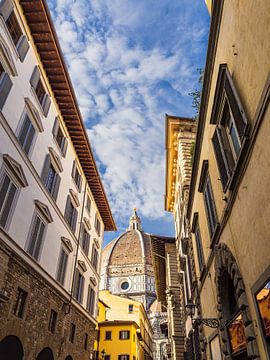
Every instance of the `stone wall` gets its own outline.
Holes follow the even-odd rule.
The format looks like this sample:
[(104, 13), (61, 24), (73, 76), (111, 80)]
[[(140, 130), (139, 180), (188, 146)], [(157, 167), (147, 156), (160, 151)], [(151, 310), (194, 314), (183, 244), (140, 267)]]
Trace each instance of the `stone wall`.
[[(24, 359), (30, 360), (36, 358), (38, 354), (43, 348), (48, 347), (52, 350), (55, 359), (65, 359), (68, 355), (72, 356), (72, 359), (89, 360), (95, 336), (95, 324), (75, 306), (71, 304), (71, 309), (69, 314), (65, 315), (63, 308), (64, 303), (68, 301), (68, 298), (59, 293), (46, 281), (16, 254), (8, 249), (0, 238), (0, 285), (2, 292), (9, 300), (0, 303), (0, 341), (10, 335), (14, 335), (18, 337), (23, 345), (24, 353)], [(14, 315), (14, 309), (18, 287), (24, 290), (28, 293), (23, 316), (24, 317), (20, 318)], [(53, 335), (48, 329), (49, 321), (51, 309), (57, 312), (57, 321), (55, 333)], [(71, 322), (76, 325), (76, 329), (74, 343), (69, 342), (70, 326)], [(88, 339), (87, 350), (85, 350), (85, 334), (88, 334)]]

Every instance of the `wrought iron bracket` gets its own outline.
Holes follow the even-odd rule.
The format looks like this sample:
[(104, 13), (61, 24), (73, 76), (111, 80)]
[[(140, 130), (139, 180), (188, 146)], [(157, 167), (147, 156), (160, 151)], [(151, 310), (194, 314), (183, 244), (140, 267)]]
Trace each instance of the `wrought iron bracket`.
[(214, 328), (218, 328), (220, 325), (220, 323), (218, 319), (214, 318), (203, 318), (199, 319), (193, 319), (193, 325), (196, 326), (202, 323), (203, 324), (207, 326), (208, 327)]

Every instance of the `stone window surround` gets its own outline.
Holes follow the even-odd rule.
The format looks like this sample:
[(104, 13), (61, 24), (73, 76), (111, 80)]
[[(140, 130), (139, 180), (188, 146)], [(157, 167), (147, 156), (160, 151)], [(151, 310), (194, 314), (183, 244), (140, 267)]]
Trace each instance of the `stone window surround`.
[(215, 266), (217, 297), (217, 304), (218, 316), (221, 323), (220, 329), (220, 333), (223, 344), (222, 348), (223, 352), (224, 360), (231, 360), (230, 349), (226, 332), (226, 326), (224, 323), (222, 311), (222, 303), (221, 282), (223, 271), (226, 270), (231, 277), (232, 280), (235, 285), (235, 289), (238, 305), (242, 315), (245, 328), (245, 333), (247, 341), (247, 352), (251, 359), (259, 358), (259, 352), (253, 325), (249, 309), (249, 306), (245, 289), (245, 285), (242, 276), (235, 258), (229, 248), (225, 243), (220, 243), (215, 250)]
[(252, 296), (254, 304), (255, 311), (256, 313), (258, 326), (262, 340), (265, 349), (266, 355), (268, 352), (268, 359), (270, 359), (270, 346), (266, 343), (262, 326), (261, 318), (258, 307), (256, 299), (256, 295), (260, 290), (267, 282), (268, 281), (270, 281), (270, 264), (259, 277), (256, 281), (251, 288)]

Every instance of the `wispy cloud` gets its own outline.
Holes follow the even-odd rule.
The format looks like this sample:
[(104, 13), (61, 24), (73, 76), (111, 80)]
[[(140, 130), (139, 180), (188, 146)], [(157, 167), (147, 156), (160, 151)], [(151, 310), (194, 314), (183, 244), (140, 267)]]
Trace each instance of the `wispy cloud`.
[(124, 226), (133, 206), (137, 206), (141, 214), (153, 224), (154, 219), (157, 225), (164, 217), (163, 205), (164, 183), (164, 112), (185, 116), (192, 115), (191, 100), (188, 93), (194, 89), (198, 75), (195, 68), (203, 67), (208, 27), (208, 17), (202, 0), (146, 0), (50, 0), (49, 4), (52, 11), (61, 45), (64, 52), (80, 106), (88, 129), (88, 133), (98, 161), (113, 213), (119, 226)]

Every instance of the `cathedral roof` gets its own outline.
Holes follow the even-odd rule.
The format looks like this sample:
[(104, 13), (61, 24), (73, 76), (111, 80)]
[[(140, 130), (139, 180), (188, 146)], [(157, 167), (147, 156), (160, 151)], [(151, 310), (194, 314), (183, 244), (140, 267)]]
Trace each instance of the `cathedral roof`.
[(151, 250), (151, 240), (149, 235), (143, 232), (141, 225), (141, 221), (137, 213), (135, 208), (134, 213), (130, 219), (129, 227), (126, 232), (125, 232), (111, 242), (103, 249), (102, 256), (102, 267), (107, 266), (120, 266), (136, 264), (147, 264), (152, 265)]

